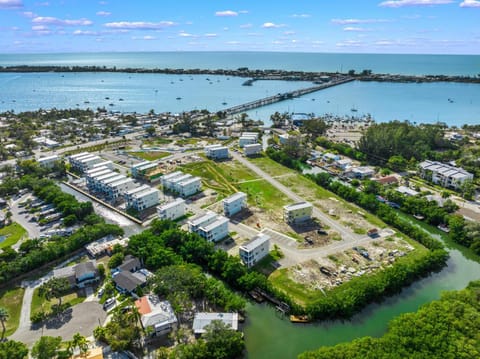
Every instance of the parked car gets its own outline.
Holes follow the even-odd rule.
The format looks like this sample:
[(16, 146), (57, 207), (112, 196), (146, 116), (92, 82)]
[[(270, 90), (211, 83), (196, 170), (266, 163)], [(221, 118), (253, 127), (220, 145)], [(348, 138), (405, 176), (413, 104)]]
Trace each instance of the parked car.
[(103, 295), (105, 291), (104, 287), (103, 289), (102, 287), (98, 292), (97, 294), (100, 299)]
[(110, 298), (109, 298), (105, 301), (103, 305), (103, 309), (106, 310), (112, 306), (113, 306), (116, 301), (116, 299), (112, 297)]

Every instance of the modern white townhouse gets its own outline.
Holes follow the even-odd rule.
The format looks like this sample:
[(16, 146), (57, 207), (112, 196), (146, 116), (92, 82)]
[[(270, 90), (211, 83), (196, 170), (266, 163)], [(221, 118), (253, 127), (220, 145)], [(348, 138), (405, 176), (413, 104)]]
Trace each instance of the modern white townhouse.
[(155, 188), (150, 187), (142, 191), (134, 193), (130, 197), (131, 200), (127, 202), (127, 208), (132, 208), (138, 211), (142, 211), (149, 208), (156, 206), (159, 202), (159, 190)]
[(224, 215), (228, 217), (229, 217), (241, 211), (242, 210), (246, 207), (247, 195), (242, 192), (238, 192), (224, 199), (223, 198)]
[(132, 189), (136, 186), (133, 179), (127, 178), (114, 182), (110, 183), (107, 185), (107, 189), (105, 192), (108, 198), (112, 199), (110, 200), (115, 200), (120, 197), (124, 195), (127, 191)]
[(252, 267), (268, 254), (269, 254), (270, 244), (270, 237), (265, 234), (261, 233), (247, 242), (243, 244), (239, 247), (239, 254), (242, 261), (248, 268)]
[(201, 191), (202, 185), (201, 178), (199, 177), (193, 177), (181, 182), (176, 185), (177, 191), (180, 196), (184, 198), (191, 196)]
[(247, 135), (243, 135), (243, 133), (241, 137), (239, 137), (239, 146), (240, 148), (244, 148), (247, 145), (256, 144), (257, 142), (257, 136)]
[(205, 147), (205, 155), (209, 158), (215, 160), (228, 159), (229, 157), (229, 152), (228, 147), (219, 145), (211, 145)]
[(419, 166), (419, 173), (421, 177), (441, 186), (447, 188), (455, 189), (459, 189), (462, 184), (463, 183), (468, 180), (473, 180), (474, 175), (466, 171), (462, 168), (453, 166), (435, 161), (431, 161), (427, 160), (420, 163)]
[(293, 204), (284, 206), (284, 219), (287, 223), (294, 224), (304, 222), (310, 220), (312, 215), (313, 207), (311, 203), (305, 202), (300, 202)]
[(39, 158), (37, 161), (41, 167), (48, 168), (53, 168), (56, 162), (60, 160), (60, 157), (57, 155), (51, 155), (53, 156), (43, 157)]
[(178, 198), (173, 201), (162, 205), (157, 207), (157, 212), (159, 219), (166, 220), (174, 220), (179, 218), (185, 215), (186, 209), (185, 200), (181, 198)]
[(247, 156), (253, 156), (261, 153), (262, 151), (262, 144), (256, 143), (252, 144), (248, 144), (243, 147), (244, 149), (244, 154)]

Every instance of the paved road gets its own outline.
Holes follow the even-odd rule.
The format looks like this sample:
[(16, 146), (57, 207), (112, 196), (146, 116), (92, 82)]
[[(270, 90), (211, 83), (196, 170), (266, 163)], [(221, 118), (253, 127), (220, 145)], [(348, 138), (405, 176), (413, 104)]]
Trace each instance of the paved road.
[(14, 340), (24, 342), (29, 347), (42, 336), (60, 336), (65, 340), (71, 340), (73, 336), (77, 332), (86, 337), (91, 336), (93, 330), (106, 320), (106, 313), (98, 302), (94, 301), (88, 301), (77, 305), (71, 308), (71, 311), (67, 311), (62, 317), (51, 320), (42, 326), (22, 326), (9, 338)]
[[(247, 160), (243, 157), (237, 153), (231, 152), (232, 157), (263, 178), (269, 182), (284, 194), (295, 202), (305, 202), (305, 200), (294, 192), (267, 173), (254, 164)], [(337, 222), (331, 219), (330, 217), (314, 206), (313, 209), (313, 216), (319, 218), (323, 222), (339, 233), (341, 236), (343, 241), (354, 241), (364, 237), (364, 236), (355, 234), (348, 228), (343, 226)]]
[[(33, 238), (39, 238), (41, 233), (40, 228), (36, 222), (29, 222), (30, 215), (27, 213), (19, 213), (24, 212), (25, 208), (18, 207), (18, 204), (23, 201), (30, 197), (30, 194), (18, 198), (10, 201), (10, 206), (12, 214), (12, 221), (19, 223), (23, 228), (25, 228), (28, 234), (28, 238), (32, 239)], [(17, 242), (12, 248), (17, 249), (20, 245), (26, 238), (24, 238)]]

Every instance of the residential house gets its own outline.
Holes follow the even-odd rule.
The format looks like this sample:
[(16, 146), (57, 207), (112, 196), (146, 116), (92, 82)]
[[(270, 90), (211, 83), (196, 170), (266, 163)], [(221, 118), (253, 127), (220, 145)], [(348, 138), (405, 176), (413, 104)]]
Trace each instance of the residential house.
[(228, 159), (229, 157), (229, 152), (228, 147), (219, 145), (212, 145), (208, 146), (205, 146), (205, 155), (209, 158), (215, 160)]
[(177, 325), (177, 318), (169, 301), (162, 301), (155, 295), (147, 295), (149, 296), (144, 296), (135, 301), (135, 305), (140, 315), (140, 319), (143, 329), (151, 328), (152, 335), (160, 336), (169, 333)]
[(421, 177), (441, 186), (447, 188), (455, 189), (459, 189), (464, 182), (469, 180), (473, 180), (473, 174), (466, 171), (462, 168), (449, 165), (445, 164), (435, 161), (431, 161), (427, 160), (420, 163), (419, 166), (419, 173)]
[(371, 178), (375, 173), (375, 169), (371, 167), (367, 166), (362, 166), (358, 167), (353, 167), (349, 168), (347, 175), (347, 176), (358, 179), (364, 179)]
[(247, 156), (253, 156), (261, 153), (262, 151), (262, 144), (256, 143), (254, 144), (246, 144), (244, 147), (244, 154)]
[(241, 134), (243, 135), (239, 138), (239, 146), (240, 148), (244, 148), (246, 145), (250, 145), (258, 143), (257, 142), (257, 136), (249, 135), (245, 135)]
[(157, 207), (157, 211), (159, 219), (166, 220), (175, 220), (185, 215), (186, 209), (185, 200), (181, 198), (178, 198), (173, 201)]
[(134, 180), (129, 178), (125, 178), (115, 182), (109, 183), (107, 186), (106, 194), (110, 199), (115, 200), (120, 197), (124, 196), (124, 195), (127, 191), (132, 189), (136, 186)]
[(268, 235), (261, 233), (239, 247), (239, 254), (242, 261), (245, 265), (249, 268), (253, 266), (257, 263), (263, 258), (269, 254), (270, 242), (270, 238)]
[(341, 159), (334, 161), (334, 165), (339, 169), (343, 171), (345, 171), (349, 169), (352, 165), (352, 160), (347, 158), (343, 158), (345, 159)]
[(43, 157), (39, 158), (37, 161), (41, 167), (48, 168), (53, 168), (56, 162), (60, 160), (60, 157), (57, 155), (51, 155), (53, 156)]
[(54, 269), (53, 274), (54, 278), (66, 278), (71, 286), (74, 287), (83, 288), (89, 284), (97, 282), (100, 278), (94, 261), (86, 261), (73, 266), (67, 266), (62, 268)]
[(159, 202), (159, 189), (149, 187), (149, 188), (143, 190), (135, 193), (130, 196), (130, 200), (126, 203), (127, 208), (132, 208), (138, 211), (142, 211), (157, 205)]
[(201, 179), (200, 177), (193, 177), (181, 182), (177, 184), (178, 191), (177, 191), (180, 196), (184, 198), (186, 198), (197, 193), (201, 191), (202, 184)]
[(207, 331), (205, 328), (209, 325), (215, 320), (222, 321), (228, 327), (232, 330), (238, 330), (238, 313), (210, 313), (200, 312), (195, 314), (193, 324), (193, 330), (194, 334), (198, 336), (203, 334)]
[(393, 175), (389, 175), (391, 176), (387, 176), (378, 178), (375, 178), (372, 180), (384, 186), (395, 185), (399, 182), (397, 177)]
[(238, 192), (224, 199), (223, 200), (224, 214), (228, 217), (232, 216), (237, 213), (244, 209), (246, 206), (247, 195), (242, 192)]
[(212, 242), (216, 242), (228, 236), (228, 218), (218, 215), (212, 211), (208, 211), (203, 215), (198, 216), (192, 219), (188, 222), (189, 231), (198, 234), (207, 240)]
[(416, 191), (405, 186), (400, 186), (395, 190), (398, 192), (404, 194), (408, 196), (415, 196), (419, 194), (420, 193)]
[(114, 273), (112, 278), (118, 291), (123, 294), (128, 294), (136, 297), (135, 293), (136, 289), (146, 284), (146, 277), (141, 274), (137, 272), (133, 273), (127, 271), (118, 272)]
[(294, 224), (304, 222), (310, 220), (312, 215), (313, 209), (312, 203), (304, 202), (300, 202), (293, 204), (284, 206), (284, 220), (290, 224)]

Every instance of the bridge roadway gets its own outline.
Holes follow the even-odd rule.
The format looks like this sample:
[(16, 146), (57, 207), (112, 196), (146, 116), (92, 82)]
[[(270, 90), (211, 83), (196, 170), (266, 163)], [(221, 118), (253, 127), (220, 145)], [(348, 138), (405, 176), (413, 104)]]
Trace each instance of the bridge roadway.
[[(239, 105), (228, 108), (220, 111), (227, 113), (225, 114), (229, 116), (247, 111), (256, 108), (290, 99), (302, 96), (306, 94), (314, 92), (335, 86), (350, 82), (355, 78), (342, 76), (325, 83), (310, 87), (296, 90), (288, 92), (278, 94)], [(201, 121), (208, 117), (208, 115), (200, 115), (195, 117), (195, 121)]]
[(228, 108), (222, 111), (229, 115), (231, 115), (239, 113), (263, 106), (282, 101), (302, 96), (306, 94), (314, 92), (338, 85), (353, 81), (355, 78), (347, 77), (343, 77), (318, 85), (296, 90), (289, 92), (282, 93), (246, 103)]

